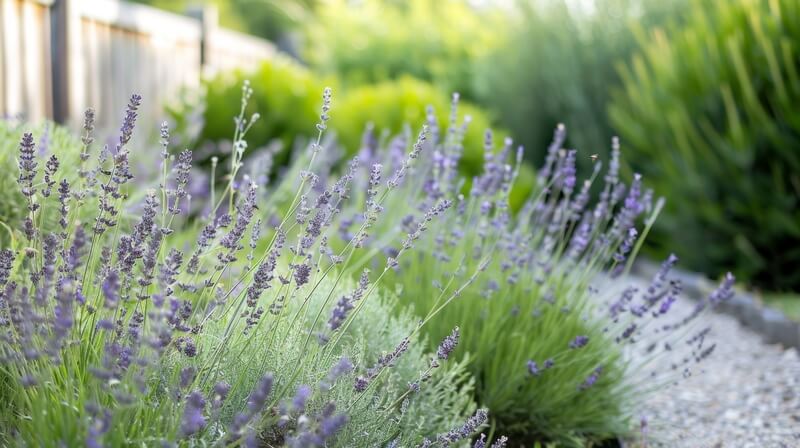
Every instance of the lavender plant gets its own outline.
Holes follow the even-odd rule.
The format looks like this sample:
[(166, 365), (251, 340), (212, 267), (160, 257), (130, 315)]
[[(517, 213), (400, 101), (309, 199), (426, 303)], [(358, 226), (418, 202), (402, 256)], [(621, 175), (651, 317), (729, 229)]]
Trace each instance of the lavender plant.
[[(27, 212), (27, 204), (17, 184), (19, 137), (22, 133), (22, 124), (14, 120), (0, 119), (0, 169), (5, 173), (0, 179), (0, 244), (4, 247), (8, 246), (13, 236), (12, 228), (20, 222)], [(51, 123), (47, 122), (35, 127), (32, 131), (32, 140), (35, 145), (35, 156), (42, 170), (52, 170), (55, 163), (68, 166), (78, 166), (81, 142), (66, 130)], [(59, 216), (58, 210), (52, 207), (44, 209), (39, 215), (42, 225), (46, 225), (50, 230), (55, 229)], [(59, 185), (53, 183), (52, 176), (49, 180), (42, 179), (45, 193), (54, 197), (58, 195)], [(69, 182), (78, 177), (76, 172), (63, 170)]]
[[(575, 446), (628, 434), (637, 415), (636, 404), (652, 388), (674, 382), (714, 349), (703, 345), (703, 338), (692, 338), (693, 323), (704, 311), (730, 295), (730, 280), (690, 315), (669, 324), (665, 317), (680, 292), (680, 283), (669, 280), (668, 272), (677, 259), (669, 257), (661, 273), (644, 287), (630, 284), (625, 276), (663, 204), (644, 188), (637, 174), (628, 186), (619, 179), (620, 147), (615, 139), (605, 175), (598, 159), (589, 178), (579, 183), (576, 171), (577, 151), (562, 149), (566, 134), (563, 125), (557, 128), (535, 191), (518, 214), (512, 213), (507, 200), (522, 161), (522, 150), (509, 141), (495, 149), (491, 132), (487, 130), (483, 173), (467, 182), (455, 171), (463, 150), (462, 139), (470, 119), (459, 120), (456, 95), (447, 127), (442, 130), (430, 109), (426, 125), (415, 139), (408, 132), (393, 139), (382, 149), (368, 129), (359, 157), (363, 166), (350, 206), (339, 213), (338, 227), (341, 245), (355, 237), (362, 247), (352, 268), (355, 275), (363, 266), (382, 270), (388, 282), (397, 284), (402, 298), (397, 310), (411, 306), (423, 322), (424, 333), (433, 341), (445, 339), (456, 325), (463, 329), (456, 358), (470, 356), (469, 369), (477, 380), (476, 400), (491, 410), (494, 422), (518, 444), (544, 440)], [(671, 372), (656, 372), (645, 369), (652, 357), (679, 354)], [(374, 190), (383, 183), (399, 192), (376, 207)], [(589, 193), (595, 182), (602, 182), (600, 197), (591, 202)], [(644, 357), (631, 355), (635, 350), (650, 353)]]
[[(136, 201), (129, 147), (142, 98), (132, 95), (114, 146), (95, 147), (88, 113), (75, 179), (56, 163), (38, 161), (32, 135), (25, 133), (19, 142), (17, 182), (23, 199), (23, 215), (11, 241), (0, 250), (0, 396), (6, 404), (0, 414), (1, 443), (28, 446), (197, 446), (449, 446), (467, 440), (486, 423), (486, 410), (475, 410), (465, 363), (449, 359), (461, 336), (457, 329), (426, 355), (422, 327), (409, 313), (390, 313), (398, 298), (381, 288), (381, 279), (403, 258), (397, 253), (378, 276), (362, 267), (356, 283), (346, 274), (356, 268), (354, 256), (364, 245), (395, 185), (382, 186), (373, 178), (362, 214), (366, 219), (340, 249), (329, 244), (340, 229), (333, 225), (352, 191), (355, 175), (347, 174), (327, 183), (316, 172), (331, 104), (331, 91), (325, 90), (317, 137), (297, 163), (306, 167), (284, 184), (295, 184), (292, 198), (263, 201), (256, 183), (241, 174), (246, 134), (258, 117), (244, 115), (251, 87), (245, 85), (241, 111), (237, 117), (227, 184), (218, 193), (214, 185), (206, 218), (188, 221), (192, 152), (170, 153), (168, 127), (161, 126), (161, 174), (158, 185), (145, 191), (142, 201)], [(449, 207), (449, 200), (433, 204), (426, 219), (430, 223)], [(57, 210), (57, 227), (52, 229), (41, 220), (47, 208)], [(426, 229), (420, 225), (407, 238), (418, 240)]]

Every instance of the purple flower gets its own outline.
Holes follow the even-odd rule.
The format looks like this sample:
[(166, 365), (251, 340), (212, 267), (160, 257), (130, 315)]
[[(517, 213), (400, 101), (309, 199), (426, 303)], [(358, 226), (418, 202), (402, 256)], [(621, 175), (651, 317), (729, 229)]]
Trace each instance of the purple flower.
[(618, 264), (614, 267), (614, 271), (611, 273), (612, 278), (619, 276), (624, 270), (624, 263), (636, 240), (638, 233), (634, 227), (628, 228), (627, 234), (620, 245), (617, 252), (613, 256), (613, 260)]
[(189, 366), (182, 368), (180, 374), (180, 379), (179, 383), (181, 389), (184, 389), (192, 384), (195, 378), (196, 372), (196, 368)]
[[(82, 143), (86, 146), (90, 145), (93, 141), (91, 134), (94, 129), (95, 115), (95, 111), (91, 108), (87, 108), (84, 112), (84, 116), (83, 129), (85, 132), (82, 138)], [(84, 158), (82, 153), (81, 159), (85, 161), (89, 157)]]
[(589, 337), (584, 335), (579, 335), (574, 338), (570, 343), (568, 348), (575, 349), (581, 348), (588, 344), (589, 340)]
[(330, 390), (333, 385), (341, 376), (352, 372), (354, 366), (348, 357), (342, 357), (333, 367), (325, 379), (320, 382), (320, 389), (324, 391)]
[(224, 264), (236, 261), (235, 252), (241, 249), (240, 242), (244, 234), (254, 215), (256, 208), (256, 191), (257, 187), (255, 183), (250, 182), (247, 189), (246, 195), (242, 203), (237, 207), (238, 211), (234, 227), (221, 239), (220, 244), (229, 250), (227, 252), (218, 254), (219, 261)]
[(102, 292), (105, 299), (104, 306), (109, 309), (116, 309), (119, 299), (119, 291), (120, 287), (119, 280), (119, 276), (116, 270), (111, 269), (104, 280), (102, 286)]
[(50, 196), (52, 189), (56, 183), (55, 179), (53, 178), (60, 165), (56, 155), (52, 155), (45, 164), (44, 177), (45, 188), (42, 191), (42, 196), (46, 198)]
[(568, 196), (571, 194), (575, 186), (576, 180), (576, 171), (575, 167), (576, 157), (576, 150), (568, 150), (559, 176), (562, 183), (564, 193)]
[[(327, 128), (326, 124), (329, 119), (328, 111), (330, 111), (332, 95), (332, 90), (330, 87), (326, 87), (323, 91), (323, 97), (322, 112), (320, 116), (320, 122), (316, 125), (317, 129), (321, 132)], [(319, 150), (318, 145), (314, 145), (312, 150), (317, 151)]]
[(187, 398), (185, 403), (183, 416), (181, 421), (180, 430), (183, 436), (187, 437), (195, 434), (202, 430), (206, 425), (206, 420), (203, 414), (206, 404), (206, 402), (200, 391), (193, 391)]
[(455, 349), (458, 343), (459, 339), (459, 328), (455, 327), (450, 335), (444, 338), (438, 347), (437, 351), (437, 355), (438, 359), (442, 360), (446, 360)]
[(496, 440), (491, 446), (491, 448), (505, 448), (508, 441), (508, 439), (506, 436), (502, 436)]
[(538, 376), (541, 372), (539, 368), (538, 367), (536, 362), (532, 360), (528, 360), (527, 363), (527, 369), (530, 375), (534, 376)]
[(632, 323), (623, 331), (622, 335), (622, 339), (627, 339), (632, 336), (638, 327), (636, 323)]
[(130, 98), (127, 108), (125, 116), (123, 120), (123, 124), (120, 130), (119, 145), (123, 146), (128, 143), (132, 135), (132, 134), (138, 114), (137, 113), (138, 108), (141, 104), (142, 96), (134, 93)]
[(669, 272), (678, 261), (678, 257), (671, 253), (662, 264), (657, 272), (654, 276), (647, 290), (648, 295), (647, 300), (651, 302), (658, 299), (659, 295), (659, 291), (662, 287), (667, 278)]
[(37, 210), (39, 205), (32, 202), (32, 198), (36, 191), (34, 187), (34, 183), (36, 176), (38, 163), (35, 156), (35, 145), (32, 133), (24, 133), (19, 145), (19, 160), (18, 164), (20, 173), (18, 179), (22, 194), (28, 199), (28, 208), (31, 212)]
[(709, 301), (713, 306), (726, 301), (730, 299), (734, 295), (733, 288), (735, 282), (735, 278), (729, 271), (720, 284), (718, 288), (713, 291), (709, 296)]
[(348, 421), (347, 415), (343, 414), (337, 414), (324, 418), (320, 423), (319, 430), (323, 440), (328, 439), (335, 435)]
[(179, 154), (177, 162), (175, 166), (176, 178), (175, 176), (176, 189), (173, 195), (174, 199), (169, 211), (174, 214), (180, 213), (179, 201), (187, 195), (186, 186), (188, 185), (190, 172), (192, 167), (192, 150), (186, 149)]
[(584, 390), (589, 388), (593, 386), (597, 381), (599, 377), (603, 370), (603, 366), (598, 366), (584, 381), (578, 388), (580, 390)]
[(5, 249), (0, 252), (0, 287), (4, 286), (7, 282), (9, 278), (15, 257), (15, 255), (10, 249)]
[[(612, 229), (612, 235), (616, 238), (624, 238), (623, 233), (632, 227), (637, 216), (644, 210), (644, 206), (640, 203), (641, 189), (641, 174), (635, 173), (629, 190), (622, 207), (615, 217)], [(612, 203), (616, 202), (612, 196)], [(615, 191), (614, 197), (618, 193)]]
[(312, 389), (307, 385), (300, 385), (297, 390), (292, 402), (293, 409), (300, 414), (304, 411), (306, 404), (308, 400), (312, 394)]
[(294, 266), (294, 276), (296, 285), (298, 288), (308, 283), (311, 271), (311, 266), (307, 264), (299, 264)]
[(561, 149), (566, 137), (566, 129), (563, 124), (559, 123), (555, 129), (552, 142), (548, 148), (544, 166), (539, 173), (537, 181), (539, 186), (545, 186), (549, 180), (560, 149)]
[(486, 409), (479, 409), (474, 415), (467, 419), (465, 423), (459, 427), (451, 430), (446, 433), (437, 435), (436, 440), (442, 447), (447, 447), (461, 440), (471, 437), (473, 433), (487, 421), (488, 417), (488, 413)]
[(427, 138), (428, 127), (424, 125), (418, 136), (417, 140), (412, 147), (412, 151), (408, 154), (408, 158), (402, 162), (400, 166), (389, 181), (387, 182), (387, 186), (391, 189), (397, 187), (402, 181), (413, 160), (417, 159), (422, 149)]
[(248, 287), (246, 291), (248, 307), (255, 308), (262, 292), (271, 287), (271, 283), (274, 278), (274, 272), (280, 252), (285, 242), (285, 234), (279, 230), (275, 237), (275, 241), (269, 253), (264, 261), (260, 263), (253, 277), (253, 281)]
[(266, 374), (261, 378), (253, 391), (252, 391), (247, 403), (247, 406), (251, 416), (261, 411), (271, 391), (273, 383), (273, 376), (270, 374)]
[[(382, 165), (377, 163), (372, 165), (370, 172), (368, 183), (368, 188), (366, 194), (366, 209), (368, 214), (377, 204), (374, 201), (375, 197), (377, 193), (377, 189), (380, 184), (381, 178)], [(365, 218), (367, 217), (365, 214)]]
[(682, 289), (682, 285), (679, 280), (675, 280), (670, 282), (671, 286), (664, 300), (662, 300), (659, 310), (655, 314), (654, 312), (655, 316), (667, 314), (670, 309), (672, 305), (677, 299)]
[(191, 338), (185, 338), (182, 350), (186, 356), (191, 358), (197, 356), (197, 350), (196, 346), (194, 342)]
[(372, 380), (379, 374), (382, 369), (393, 366), (403, 353), (407, 351), (409, 346), (409, 338), (405, 337), (392, 352), (380, 356), (377, 361), (376, 365), (366, 371), (365, 375), (358, 376), (354, 381), (354, 389), (358, 392), (364, 392)]
[(349, 311), (352, 310), (354, 306), (349, 296), (345, 295), (338, 300), (331, 313), (331, 316), (328, 322), (328, 326), (330, 330), (336, 330), (343, 324), (347, 317)]
[(86, 442), (88, 448), (101, 448), (103, 445), (99, 443), (98, 439), (110, 429), (112, 421), (112, 413), (107, 409), (103, 409), (102, 412), (93, 405), (87, 405), (87, 410), (92, 416), (92, 421), (88, 430), (88, 436)]

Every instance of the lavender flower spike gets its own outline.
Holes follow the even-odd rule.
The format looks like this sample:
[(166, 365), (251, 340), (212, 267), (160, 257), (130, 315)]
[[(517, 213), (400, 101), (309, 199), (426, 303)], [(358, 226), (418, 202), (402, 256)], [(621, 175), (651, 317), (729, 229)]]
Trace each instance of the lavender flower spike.
[(199, 391), (194, 391), (187, 397), (180, 429), (182, 434), (187, 437), (197, 433), (205, 427), (206, 421), (203, 412), (206, 405), (206, 402), (202, 395)]
[(465, 422), (461, 427), (452, 429), (446, 433), (437, 436), (436, 441), (443, 447), (447, 447), (459, 441), (469, 437), (488, 420), (488, 413), (486, 409), (479, 409), (476, 413)]
[(455, 327), (450, 335), (444, 338), (437, 350), (437, 356), (439, 360), (446, 360), (454, 350), (458, 343), (460, 334), (459, 332), (459, 328)]
[(7, 249), (0, 251), (0, 286), (4, 286), (9, 278), (13, 264), (15, 256), (11, 250)]
[(272, 390), (273, 378), (271, 374), (265, 374), (251, 394), (247, 404), (248, 408), (252, 415), (261, 411), (266, 402), (266, 400)]
[(732, 290), (735, 281), (735, 277), (729, 272), (728, 272), (718, 288), (711, 293), (709, 297), (709, 300), (712, 305), (716, 305), (723, 302), (728, 300), (734, 295), (733, 288)]
[(35, 144), (31, 133), (25, 133), (22, 138), (19, 145), (19, 173), (18, 181), (22, 194), (27, 198), (29, 203), (28, 208), (31, 211), (35, 211), (39, 206), (32, 203), (32, 198), (36, 191), (34, 187), (34, 181), (37, 174), (37, 169), (38, 163), (35, 158)]
[(538, 376), (541, 372), (536, 362), (532, 360), (528, 360), (527, 363), (527, 368), (530, 375), (534, 376)]
[(588, 344), (589, 340), (589, 337), (584, 335), (579, 335), (574, 338), (570, 343), (568, 348), (575, 349), (581, 348)]

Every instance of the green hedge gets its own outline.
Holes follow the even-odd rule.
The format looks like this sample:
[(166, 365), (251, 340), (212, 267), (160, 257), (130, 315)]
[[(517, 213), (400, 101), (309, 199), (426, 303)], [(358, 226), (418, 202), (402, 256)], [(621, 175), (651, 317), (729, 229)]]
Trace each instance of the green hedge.
[[(264, 147), (276, 139), (281, 141), (285, 150), (277, 158), (279, 163), (285, 163), (288, 158), (288, 149), (305, 142), (304, 138), (316, 133), (315, 124), (319, 121), (318, 108), (321, 92), (326, 85), (333, 87), (335, 110), (328, 125), (347, 154), (358, 152), (363, 131), (371, 122), (379, 134), (386, 131), (391, 135), (401, 132), (405, 125), (424, 123), (427, 105), (435, 108), (439, 125), (444, 130), (448, 121), (451, 98), (426, 82), (407, 77), (396, 80), (344, 89), (336, 78), (315, 77), (309, 70), (288, 58), (278, 56), (275, 60), (265, 62), (253, 73), (236, 72), (224, 73), (205, 82), (203, 88), (204, 105), (201, 130), (185, 144), (194, 149), (199, 160), (207, 160), (212, 156), (224, 158), (223, 150), (233, 134), (234, 125), (232, 118), (238, 115), (241, 104), (241, 88), (245, 80), (249, 80), (254, 92), (247, 109), (251, 113), (258, 112), (261, 117), (248, 132), (247, 141), (250, 148)], [(472, 121), (464, 140), (464, 154), (461, 169), (469, 179), (480, 172), (483, 160), (484, 130), (492, 125), (487, 112), (462, 101), (459, 107), (460, 115), (470, 115)], [(171, 113), (179, 131), (190, 128), (195, 105), (188, 103), (172, 108)], [(514, 193), (514, 205), (519, 205), (530, 190), (533, 180), (532, 170), (526, 167), (520, 178), (519, 185)], [(500, 142), (508, 133), (501, 130), (495, 132), (495, 139)]]
[[(347, 86), (374, 83), (409, 76), (432, 83), (445, 92), (459, 91), (465, 99), (474, 100), (473, 81), (475, 64), (487, 53), (500, 46), (504, 36), (504, 27), (507, 17), (500, 9), (489, 5), (475, 6), (461, 0), (405, 0), (401, 1), (367, 0), (356, 2), (345, 0), (331, 0), (318, 3), (309, 24), (301, 29), (305, 40), (303, 57), (315, 71), (337, 74)], [(342, 32), (342, 30), (357, 30), (357, 32)]]
[(715, 274), (725, 267), (735, 268), (737, 276), (762, 287), (797, 290), (800, 286), (800, 169), (800, 1), (795, 0), (720, 0), (695, 4), (688, 14), (686, 26), (658, 29), (647, 35), (640, 33), (643, 49), (629, 64), (621, 67), (625, 87), (616, 92), (610, 108), (611, 119), (622, 137), (623, 148), (636, 169), (643, 170), (658, 192), (670, 198), (665, 216), (658, 223), (659, 236), (653, 240), (669, 243), (655, 249), (661, 252), (676, 251), (691, 268)]

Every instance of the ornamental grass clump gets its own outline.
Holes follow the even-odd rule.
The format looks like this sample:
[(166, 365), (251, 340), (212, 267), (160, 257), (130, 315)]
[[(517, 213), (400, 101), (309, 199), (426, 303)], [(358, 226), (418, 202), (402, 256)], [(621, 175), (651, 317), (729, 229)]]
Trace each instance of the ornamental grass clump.
[[(522, 150), (507, 139), (501, 148), (494, 148), (492, 132), (487, 131), (482, 175), (466, 181), (457, 172), (468, 116), (461, 121), (457, 111), (458, 96), (454, 96), (450, 120), (442, 130), (432, 110), (415, 140), (407, 131), (387, 142), (383, 149), (369, 129), (359, 154), (363, 172), (356, 176), (350, 207), (343, 207), (338, 217), (339, 247), (356, 238), (359, 250), (351, 274), (363, 268), (382, 269), (388, 282), (396, 284), (402, 298), (396, 305), (399, 313), (411, 306), (431, 341), (442, 341), (459, 325), (459, 346), (452, 354), (457, 360), (469, 356), (469, 369), (476, 381), (476, 400), (490, 410), (493, 423), (516, 443), (551, 441), (572, 446), (628, 435), (638, 417), (636, 405), (646, 393), (690, 373), (704, 348), (702, 338), (692, 340), (693, 322), (706, 309), (729, 296), (730, 281), (690, 315), (677, 319), (664, 317), (680, 294), (680, 282), (670, 280), (667, 273), (677, 259), (671, 256), (650, 285), (625, 287), (629, 282), (625, 276), (664, 202), (643, 187), (639, 174), (627, 186), (619, 179), (620, 147), (615, 139), (605, 174), (598, 159), (589, 178), (579, 182), (576, 170), (577, 151), (562, 148), (567, 133), (562, 125), (557, 128), (535, 190), (519, 213), (511, 212), (508, 199), (522, 159)], [(669, 372), (647, 370), (653, 357), (678, 355)], [(374, 207), (374, 188), (382, 181), (399, 192)], [(601, 182), (599, 199), (592, 201), (589, 193), (594, 183)], [(410, 154), (404, 156), (404, 148), (414, 140)]]
[[(357, 183), (349, 174), (327, 183), (316, 171), (331, 101), (330, 90), (325, 92), (317, 137), (284, 182), (293, 189), (289, 199), (278, 193), (266, 201), (251, 178), (240, 175), (246, 134), (256, 117), (244, 117), (250, 87), (246, 84), (242, 110), (237, 117), (227, 185), (218, 192), (213, 185), (207, 214), (191, 221), (186, 213), (191, 197), (186, 187), (193, 175), (191, 151), (170, 154), (168, 127), (161, 126), (160, 182), (135, 201), (129, 149), (142, 97), (132, 95), (116, 142), (98, 149), (92, 140), (92, 112), (88, 112), (76, 167), (38, 159), (33, 135), (25, 132), (19, 141), (17, 183), (23, 199), (10, 243), (0, 248), (0, 396), (5, 404), (0, 412), (0, 441), (7, 446), (451, 446), (471, 438), (487, 421), (487, 411), (474, 406), (468, 356), (450, 357), (466, 331), (451, 328), (438, 344), (428, 345), (416, 318), (404, 311), (392, 312), (400, 298), (380, 286), (382, 276), (409, 254), (398, 253), (379, 275), (354, 264), (353, 253), (367, 242), (395, 186), (370, 183), (369, 196), (351, 238), (335, 250), (329, 243), (339, 231), (333, 224)], [(432, 205), (428, 223), (437, 220), (450, 203), (444, 200)], [(420, 225), (407, 238), (419, 239), (427, 230)], [(46, 210), (56, 210), (56, 221), (44, 219)], [(358, 268), (357, 281), (345, 274)]]

